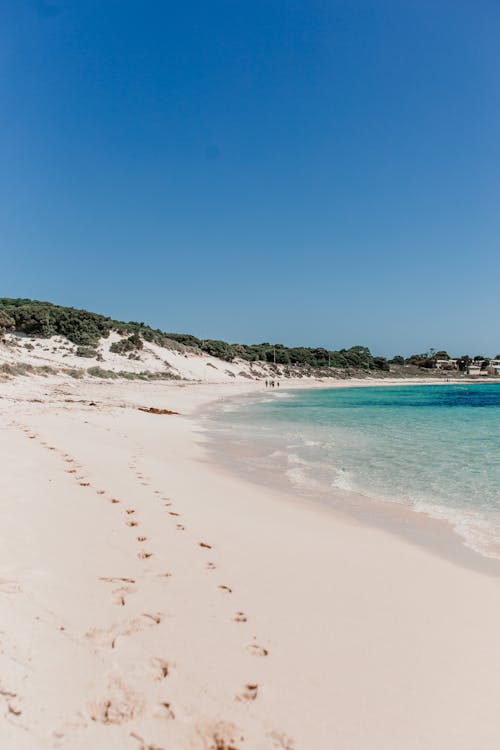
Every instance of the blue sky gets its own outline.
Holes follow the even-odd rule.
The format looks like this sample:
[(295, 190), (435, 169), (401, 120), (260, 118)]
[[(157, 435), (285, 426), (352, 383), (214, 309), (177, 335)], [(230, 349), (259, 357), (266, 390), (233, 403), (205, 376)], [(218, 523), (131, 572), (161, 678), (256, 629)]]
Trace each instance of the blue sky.
[(26, 296), (90, 309), (127, 320), (142, 320), (164, 329), (247, 343), (265, 340), (332, 347), (366, 344), (376, 353), (393, 354), (445, 347), (455, 353), (500, 352), (499, 308), (500, 168), (500, 4), (496, 1), (427, 0), (247, 0), (169, 2), (164, 0), (18, 0), (0, 3), (0, 212), (1, 296)]

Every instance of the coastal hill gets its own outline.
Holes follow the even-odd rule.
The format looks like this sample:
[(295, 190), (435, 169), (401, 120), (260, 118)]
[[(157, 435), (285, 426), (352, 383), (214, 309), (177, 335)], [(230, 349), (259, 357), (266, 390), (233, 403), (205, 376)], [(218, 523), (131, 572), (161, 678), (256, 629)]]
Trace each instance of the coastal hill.
[[(118, 321), (104, 315), (36, 300), (17, 298), (0, 298), (0, 368), (4, 375), (47, 374), (57, 372), (75, 377), (88, 376), (102, 378), (178, 379), (210, 381), (222, 381), (245, 378), (258, 379), (273, 378), (401, 376), (421, 375), (424, 359), (408, 362), (397, 356), (390, 364), (386, 358), (372, 355), (368, 347), (360, 346), (330, 351), (324, 348), (300, 347), (287, 347), (281, 344), (262, 343), (249, 345), (213, 339), (200, 339), (190, 334), (166, 332), (151, 327), (143, 322)], [(437, 377), (444, 374), (433, 371)]]

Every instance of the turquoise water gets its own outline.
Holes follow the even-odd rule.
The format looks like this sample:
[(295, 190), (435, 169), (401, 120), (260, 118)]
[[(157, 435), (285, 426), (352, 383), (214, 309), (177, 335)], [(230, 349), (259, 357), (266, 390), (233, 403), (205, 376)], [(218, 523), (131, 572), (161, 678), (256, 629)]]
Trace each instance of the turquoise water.
[(256, 398), (232, 400), (217, 412), (216, 421), (234, 455), (255, 475), (277, 473), (297, 488), (315, 494), (326, 502), (340, 490), (360, 493), (367, 498), (402, 504), (429, 515), (448, 519), (469, 546), (490, 557), (500, 557), (500, 384), (358, 387), (265, 393)]

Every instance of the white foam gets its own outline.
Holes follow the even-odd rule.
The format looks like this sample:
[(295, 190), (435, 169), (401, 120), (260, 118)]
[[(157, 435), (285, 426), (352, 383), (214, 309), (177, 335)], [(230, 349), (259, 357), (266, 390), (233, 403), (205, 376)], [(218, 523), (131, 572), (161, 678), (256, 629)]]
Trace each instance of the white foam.
[(470, 510), (453, 508), (431, 501), (419, 500), (412, 504), (412, 509), (435, 519), (448, 521), (469, 548), (489, 558), (500, 559), (500, 550), (498, 541), (500, 537), (500, 519), (495, 523), (494, 519), (488, 520), (480, 513)]

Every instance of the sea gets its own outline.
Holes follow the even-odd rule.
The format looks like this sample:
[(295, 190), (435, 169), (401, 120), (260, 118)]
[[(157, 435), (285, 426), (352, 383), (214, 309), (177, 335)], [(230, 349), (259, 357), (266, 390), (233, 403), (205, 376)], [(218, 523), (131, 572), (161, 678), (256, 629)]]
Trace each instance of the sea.
[(351, 499), (359, 508), (360, 497), (367, 508), (404, 506), (417, 513), (448, 521), (467, 546), (486, 557), (500, 559), (500, 383), (371, 386), (292, 390), (276, 389), (224, 400), (208, 414), (209, 432), (212, 436), (214, 449), (227, 464), (255, 481), (267, 484), (274, 481), (292, 489), (310, 501), (338, 505), (340, 496), (344, 505)]

